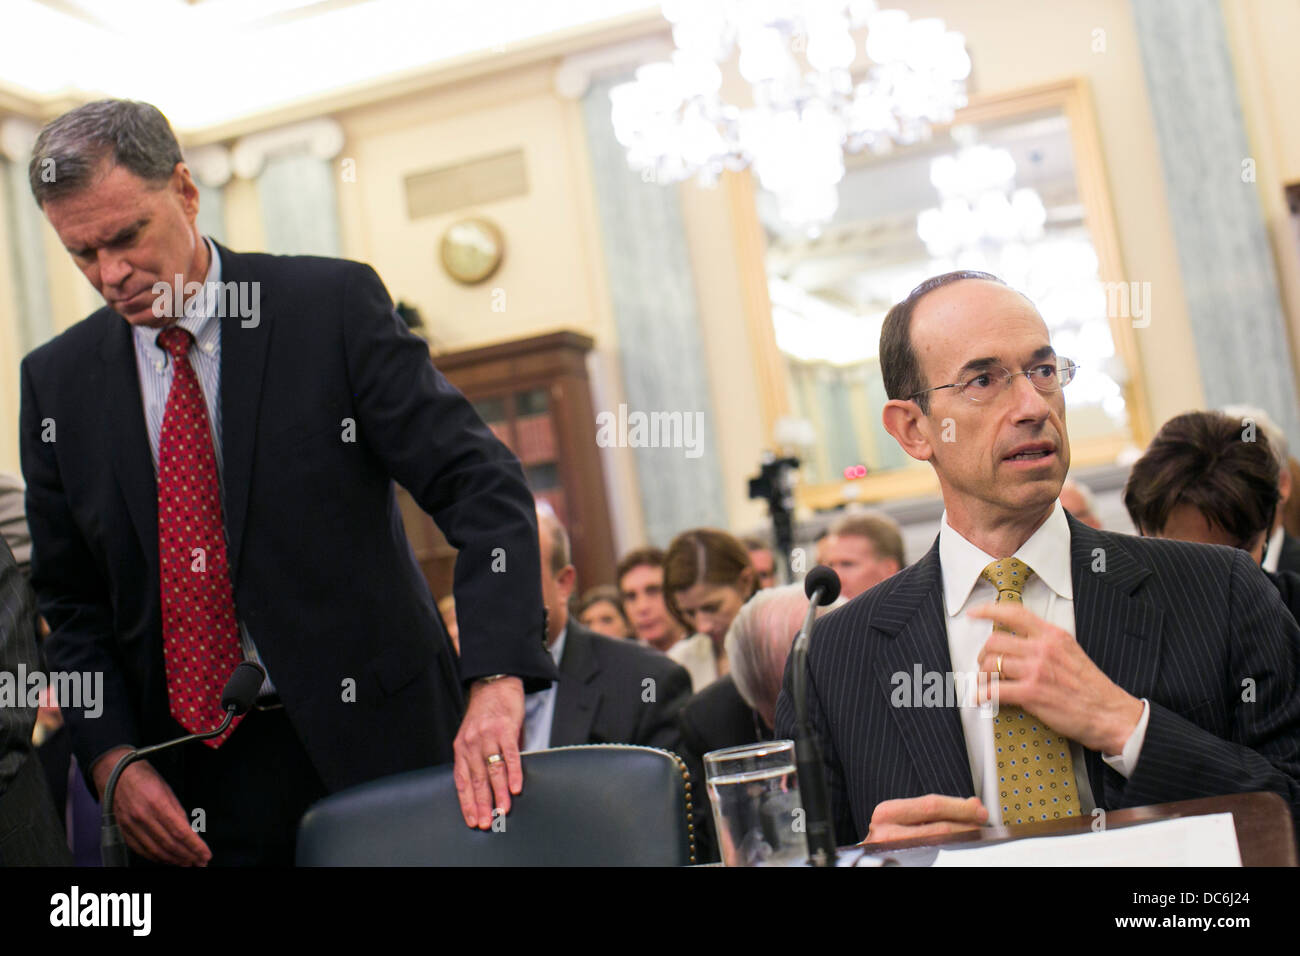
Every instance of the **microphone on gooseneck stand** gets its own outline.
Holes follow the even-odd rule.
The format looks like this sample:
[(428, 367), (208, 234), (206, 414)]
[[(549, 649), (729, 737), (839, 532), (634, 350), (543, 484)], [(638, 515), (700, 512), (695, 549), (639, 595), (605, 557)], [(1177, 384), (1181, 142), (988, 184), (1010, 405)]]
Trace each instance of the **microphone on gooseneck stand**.
[(251, 661), (243, 661), (236, 668), (224, 688), (221, 703), (227, 714), (218, 728), (203, 733), (191, 734), (170, 741), (131, 751), (121, 757), (114, 767), (103, 793), (101, 824), (101, 859), (104, 867), (124, 867), (129, 865), (129, 854), (113, 810), (115, 789), (120, 775), (131, 763), (162, 750), (191, 741), (204, 740), (220, 736), (237, 716), (241, 716), (253, 706), (265, 677), (265, 672), (261, 666)]
[(834, 602), (840, 595), (841, 583), (836, 572), (820, 564), (809, 572), (805, 580), (805, 590), (810, 602), (803, 626), (793, 646), (793, 691), (796, 720), (795, 749), (798, 781), (805, 812), (806, 833), (810, 864), (819, 867), (834, 867), (836, 859), (836, 843), (820, 742), (809, 720), (807, 697), (808, 671), (807, 654), (817, 608)]

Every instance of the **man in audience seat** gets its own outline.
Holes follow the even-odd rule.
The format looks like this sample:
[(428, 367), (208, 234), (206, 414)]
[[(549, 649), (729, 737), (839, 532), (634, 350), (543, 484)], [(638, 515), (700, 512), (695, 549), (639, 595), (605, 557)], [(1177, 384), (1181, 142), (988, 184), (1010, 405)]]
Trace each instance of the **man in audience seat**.
[(524, 750), (537, 750), (567, 745), (595, 743), (628, 743), (677, 750), (680, 744), (675, 715), (691, 692), (689, 673), (659, 652), (635, 643), (596, 634), (569, 617), (568, 602), (576, 583), (576, 570), (571, 563), (568, 535), (551, 509), (540, 505), (537, 514), (542, 562), (542, 592), (547, 614), (547, 645), (561, 675), (554, 687), (525, 696)]

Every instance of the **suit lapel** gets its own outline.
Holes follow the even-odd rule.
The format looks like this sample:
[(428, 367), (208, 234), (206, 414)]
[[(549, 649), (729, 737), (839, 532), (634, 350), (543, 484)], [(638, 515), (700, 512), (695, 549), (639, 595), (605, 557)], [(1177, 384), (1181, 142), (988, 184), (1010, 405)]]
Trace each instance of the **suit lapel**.
[(589, 635), (570, 620), (559, 668), (560, 675), (556, 690), (556, 699), (550, 738), (551, 747), (584, 744), (588, 742), (601, 695), (594, 682), (601, 669), (594, 655)]
[[(1123, 536), (1096, 531), (1070, 517), (1072, 575), (1076, 639), (1092, 661), (1115, 683), (1136, 697), (1150, 697), (1155, 690), (1161, 649), (1163, 611), (1135, 595), (1151, 571), (1137, 561), (1123, 545)], [(1103, 782), (1112, 772), (1096, 752), (1087, 751), (1089, 781)], [(1100, 786), (1094, 782), (1094, 798), (1100, 806), (1106, 802)]]
[(247, 509), (262, 381), (271, 326), (265, 311), (269, 291), (248, 266), (246, 257), (235, 254), (218, 245), (222, 268), (222, 282), (237, 291), (237, 297), (229, 296), (226, 301), (256, 303), (256, 325), (237, 314), (228, 314), (221, 318), (221, 347), (220, 392), (225, 518), (232, 580), (237, 580)]
[[(895, 674), (908, 675), (902, 686), (910, 692), (919, 677), (924, 682), (926, 675), (937, 674), (942, 694), (945, 678), (952, 670), (944, 617), (938, 540), (915, 566), (909, 580), (883, 605), (875, 609), (870, 626), (881, 634), (875, 659), (875, 679), (886, 699), (893, 699), (901, 692)], [(969, 796), (974, 794), (959, 708), (925, 705), (909, 695), (906, 706), (890, 706), (890, 712), (921, 785), (919, 792)]]
[(138, 368), (135, 356), (132, 326), (117, 313), (110, 313), (101, 351), (105, 364), (105, 393), (101, 408), (103, 419), (102, 434), (110, 436), (109, 456), (130, 517), (140, 539), (143, 552), (156, 567), (158, 545), (156, 476), (143, 411)]

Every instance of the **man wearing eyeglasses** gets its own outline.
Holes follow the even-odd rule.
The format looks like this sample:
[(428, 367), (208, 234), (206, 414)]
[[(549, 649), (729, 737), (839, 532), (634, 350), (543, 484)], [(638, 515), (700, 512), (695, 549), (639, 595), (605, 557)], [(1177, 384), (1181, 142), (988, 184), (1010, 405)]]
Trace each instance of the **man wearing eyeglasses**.
[[(1063, 389), (1075, 375), (1075, 365), (1054, 353), (1046, 325), (1032, 303), (988, 273), (956, 272), (928, 279), (888, 313), (882, 329), (879, 355), (887, 395), (883, 424), (909, 455), (934, 467), (946, 506), (938, 538), (927, 556), (820, 621), (809, 653), (811, 715), (823, 739), (837, 835), (841, 843), (927, 837), (989, 823), (1034, 824), (1112, 809), (1236, 792), (1271, 790), (1300, 808), (1300, 631), (1265, 578), (1242, 551), (1113, 534), (1090, 528), (1069, 516), (1057, 501), (1070, 461)], [(783, 691), (777, 714), (777, 735), (793, 735), (792, 699)]]

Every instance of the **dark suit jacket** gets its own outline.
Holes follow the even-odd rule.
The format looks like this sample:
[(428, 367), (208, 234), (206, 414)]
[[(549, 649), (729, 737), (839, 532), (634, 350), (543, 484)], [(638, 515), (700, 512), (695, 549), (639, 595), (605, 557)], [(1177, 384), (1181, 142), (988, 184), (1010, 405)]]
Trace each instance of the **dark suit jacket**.
[(31, 742), (38, 708), (26, 705), (30, 683), (18, 681), (21, 664), (27, 677), (41, 670), (35, 640), (35, 611), (31, 591), (7, 544), (0, 538), (0, 673), (11, 691), (16, 692), (20, 699), (0, 705), (0, 866), (23, 865), (70, 865), (72, 860), (60, 820), (52, 802), (43, 769)]
[(714, 750), (754, 743), (771, 738), (758, 715), (745, 701), (739, 692), (732, 677), (730, 673), (695, 694), (685, 703), (677, 717), (684, 747), (692, 754), (701, 757), (706, 753)]
[[(518, 462), (431, 363), (426, 345), (397, 318), (384, 286), (370, 266), (342, 260), (233, 253), (220, 247), (223, 283), (245, 283), (260, 296), (260, 316), (250, 328), (237, 315), (221, 318), (221, 393), (224, 511), (235, 605), (326, 788), (336, 790), (374, 777), (452, 760), (451, 744), (463, 709), (461, 681), (500, 672), (523, 676), (529, 689), (545, 688), (555, 671), (545, 647), (535, 510)], [(161, 637), (156, 489), (130, 329), (123, 318), (105, 307), (27, 356), (22, 365), (21, 448), (33, 545), (33, 582), (52, 633), (47, 646), (51, 668), (104, 671), (105, 713), (96, 721), (69, 714), (75, 752), (84, 769), (113, 745), (154, 743), (181, 733), (169, 716)], [(462, 642), (459, 672), (431, 595), (409, 548), (394, 495), (394, 480), (407, 488), (459, 551), (454, 578)], [(353, 681), (356, 701), (344, 700), (345, 681)]]
[(1277, 572), (1265, 572), (1266, 576), (1278, 590), (1283, 603), (1295, 618), (1300, 622), (1300, 575), (1292, 571), (1281, 570)]
[[(676, 752), (681, 748), (675, 720), (678, 709), (690, 695), (691, 684), (688, 672), (661, 653), (628, 640), (609, 639), (585, 628), (570, 618), (563, 651), (550, 738), (551, 747), (585, 744), (618, 743), (657, 747)], [(653, 679), (653, 700), (648, 700), (646, 679)]]
[[(1102, 671), (1129, 693), (1150, 700), (1150, 717), (1138, 764), (1128, 780), (1103, 762), (1100, 753), (1086, 751), (1086, 771), (1097, 806), (1114, 809), (1229, 793), (1267, 790), (1280, 794), (1300, 820), (1300, 629), (1281, 604), (1279, 594), (1245, 552), (1235, 549), (1095, 531), (1070, 517), (1072, 577), (1077, 641)], [(969, 798), (974, 792), (958, 708), (890, 706), (891, 674), (950, 670), (937, 541), (926, 557), (820, 620), (811, 644), (809, 700), (812, 720), (823, 741), (837, 834), (842, 844), (865, 837), (874, 807), (883, 800), (937, 793)], [(777, 737), (792, 737), (794, 723), (789, 666), (777, 713)]]
[(718, 846), (702, 757), (708, 752), (772, 739), (772, 733), (764, 727), (757, 712), (750, 708), (738, 691), (732, 676), (728, 674), (705, 687), (686, 701), (678, 716), (684, 758), (692, 774), (697, 832), (697, 858), (704, 862), (719, 860)]
[(1281, 544), (1281, 551), (1278, 566), (1278, 572), (1287, 571), (1300, 574), (1300, 539), (1284, 532)]

